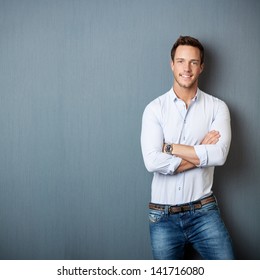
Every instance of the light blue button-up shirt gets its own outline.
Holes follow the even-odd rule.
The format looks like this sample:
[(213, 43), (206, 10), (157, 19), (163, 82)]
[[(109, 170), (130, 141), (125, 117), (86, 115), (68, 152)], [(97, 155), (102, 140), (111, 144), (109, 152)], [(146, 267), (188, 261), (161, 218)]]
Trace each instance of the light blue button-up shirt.
[[(148, 171), (154, 173), (152, 184), (152, 189), (151, 202), (161, 204), (173, 205), (190, 202), (201, 198), (212, 193), (213, 178), (215, 166), (223, 165), (227, 157), (231, 140), (230, 114), (227, 106), (224, 102), (217, 98), (207, 94), (198, 89), (196, 95), (191, 102), (187, 109), (185, 102), (178, 98), (172, 89), (147, 105), (143, 114), (141, 137), (141, 147), (145, 165)], [(181, 162), (181, 158), (163, 153), (162, 150), (163, 143), (167, 143), (182, 144), (194, 146), (195, 151), (200, 161), (199, 167), (180, 173), (175, 172)], [(200, 144), (207, 133), (213, 130), (219, 131), (221, 136), (219, 140), (216, 144), (206, 145)]]

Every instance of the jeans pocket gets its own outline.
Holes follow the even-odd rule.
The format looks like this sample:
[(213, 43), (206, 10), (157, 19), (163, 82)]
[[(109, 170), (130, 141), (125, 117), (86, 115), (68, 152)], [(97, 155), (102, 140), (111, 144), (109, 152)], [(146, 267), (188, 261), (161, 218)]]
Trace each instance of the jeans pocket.
[(156, 223), (160, 222), (164, 215), (164, 212), (157, 210), (150, 210), (149, 215), (149, 219), (150, 223)]

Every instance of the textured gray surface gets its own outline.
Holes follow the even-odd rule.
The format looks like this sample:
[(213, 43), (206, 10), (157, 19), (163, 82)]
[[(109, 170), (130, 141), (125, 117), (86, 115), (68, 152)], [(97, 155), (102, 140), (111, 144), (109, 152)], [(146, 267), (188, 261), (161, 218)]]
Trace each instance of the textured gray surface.
[(216, 170), (214, 191), (217, 195), (223, 216), (233, 238), (236, 253), (239, 259), (260, 259), (259, 195), (259, 98), (260, 48), (259, 27), (260, 1), (208, 1), (204, 0), (190, 1), (126, 1), (21, 0), (0, 1), (0, 211), (0, 259), (151, 259), (148, 228), (147, 205), (149, 201), (151, 176), (144, 168), (140, 148), (141, 117), (145, 106), (156, 97), (167, 91), (172, 85), (172, 76), (169, 65), (171, 45), (179, 35), (189, 35), (199, 38), (206, 48), (206, 67), (200, 82), (201, 89), (222, 99), (228, 104), (231, 112), (233, 137), (231, 149), (227, 163)]

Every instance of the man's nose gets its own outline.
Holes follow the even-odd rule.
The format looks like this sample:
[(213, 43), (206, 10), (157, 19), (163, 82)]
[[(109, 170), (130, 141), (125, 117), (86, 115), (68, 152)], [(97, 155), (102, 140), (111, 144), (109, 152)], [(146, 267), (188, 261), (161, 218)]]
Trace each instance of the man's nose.
[(187, 72), (191, 71), (191, 66), (189, 62), (186, 62), (184, 65), (184, 71), (188, 71)]

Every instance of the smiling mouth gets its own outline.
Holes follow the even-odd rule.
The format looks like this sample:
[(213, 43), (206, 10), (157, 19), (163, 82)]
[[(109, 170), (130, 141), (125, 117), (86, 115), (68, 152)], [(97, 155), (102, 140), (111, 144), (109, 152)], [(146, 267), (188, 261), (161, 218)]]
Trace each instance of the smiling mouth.
[(193, 75), (188, 75), (180, 74), (181, 77), (186, 78), (191, 78), (192, 76)]

